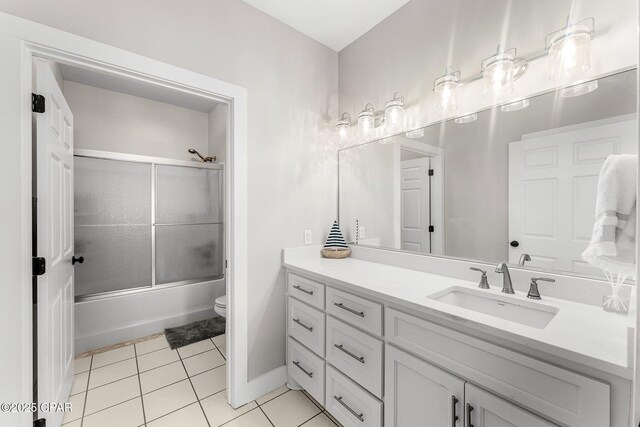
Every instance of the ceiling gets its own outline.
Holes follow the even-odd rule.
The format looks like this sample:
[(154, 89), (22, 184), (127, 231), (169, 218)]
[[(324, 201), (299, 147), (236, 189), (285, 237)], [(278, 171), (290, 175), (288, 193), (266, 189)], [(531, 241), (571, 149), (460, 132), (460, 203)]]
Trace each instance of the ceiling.
[(69, 81), (83, 84), (153, 100), (203, 112), (208, 112), (220, 102), (213, 99), (187, 92), (180, 91), (173, 88), (155, 84), (141, 80), (134, 80), (130, 78), (112, 74), (99, 72), (63, 64), (59, 64), (63, 79)]
[(410, 0), (243, 0), (247, 3), (336, 51), (340, 51), (408, 2)]

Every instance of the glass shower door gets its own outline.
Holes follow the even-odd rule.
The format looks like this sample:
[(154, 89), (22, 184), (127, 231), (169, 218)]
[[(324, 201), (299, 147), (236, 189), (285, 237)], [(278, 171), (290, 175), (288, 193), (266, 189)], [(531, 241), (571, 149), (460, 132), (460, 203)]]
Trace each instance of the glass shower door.
[(155, 252), (156, 250), (155, 279), (157, 284), (162, 284), (194, 280), (213, 280), (221, 278), (223, 274), (223, 251), (222, 174), (221, 170), (182, 166), (156, 165)]
[(84, 263), (75, 265), (75, 296), (79, 297), (101, 293), (148, 287), (152, 286), (151, 249), (152, 234), (151, 217), (151, 164), (76, 156), (74, 160), (75, 169), (74, 192), (74, 211), (75, 254), (84, 256)]

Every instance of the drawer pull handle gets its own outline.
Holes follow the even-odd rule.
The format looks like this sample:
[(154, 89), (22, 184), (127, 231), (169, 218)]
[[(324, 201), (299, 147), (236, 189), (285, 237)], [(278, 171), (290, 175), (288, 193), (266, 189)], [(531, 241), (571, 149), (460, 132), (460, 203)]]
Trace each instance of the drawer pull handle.
[(468, 403), (466, 405), (466, 426), (469, 427), (474, 427), (472, 423), (471, 422), (471, 412), (474, 410), (473, 406)]
[(346, 404), (343, 400), (342, 396), (338, 396), (334, 395), (333, 398), (337, 401), (346, 409), (353, 415), (362, 422), (364, 422), (363, 412), (359, 414)]
[(338, 345), (339, 344), (334, 344), (334, 347), (338, 348), (340, 350), (353, 358), (364, 364), (365, 362), (365, 358), (363, 357), (359, 357), (353, 353), (348, 350), (344, 348), (342, 344)]
[(313, 295), (314, 293), (315, 292), (305, 289), (298, 285), (294, 285), (293, 288), (309, 295)]
[(456, 405), (459, 401), (456, 397), (452, 395), (451, 398), (451, 410), (452, 426), (455, 427), (456, 423), (459, 418), (456, 414)]
[(309, 377), (312, 378), (313, 376), (313, 372), (310, 372), (306, 370), (306, 369), (301, 366), (299, 361), (293, 361), (293, 364), (299, 368), (302, 371)]
[(301, 326), (307, 330), (311, 332), (313, 331), (313, 327), (312, 326), (308, 326), (301, 322), (299, 319), (294, 318), (291, 320)]
[(342, 309), (359, 316), (364, 318), (365, 316), (364, 312), (358, 311), (343, 305), (342, 303), (334, 303), (334, 305)]

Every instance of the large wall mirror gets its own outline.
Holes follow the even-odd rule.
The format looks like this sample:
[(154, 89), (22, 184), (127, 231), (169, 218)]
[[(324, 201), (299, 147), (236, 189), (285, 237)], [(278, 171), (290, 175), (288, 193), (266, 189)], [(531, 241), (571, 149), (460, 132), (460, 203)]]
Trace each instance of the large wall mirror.
[(495, 263), (506, 261), (535, 268), (602, 277), (602, 273), (582, 260), (581, 254), (589, 242), (594, 224), (597, 182), (600, 169), (608, 154), (637, 153), (637, 70), (633, 69), (598, 79), (598, 90), (577, 97), (563, 97), (560, 90), (529, 98), (527, 108), (516, 110), (498, 107), (479, 112), (475, 121), (464, 123), (445, 121), (391, 137), (339, 150), (339, 222), (347, 240), (363, 245)]

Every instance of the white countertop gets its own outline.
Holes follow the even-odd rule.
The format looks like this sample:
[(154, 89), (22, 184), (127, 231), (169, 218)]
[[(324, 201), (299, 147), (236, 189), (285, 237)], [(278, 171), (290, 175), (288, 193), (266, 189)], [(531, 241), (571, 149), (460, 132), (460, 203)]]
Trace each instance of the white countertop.
[[(544, 296), (540, 303), (558, 308), (558, 313), (543, 330), (469, 310), (428, 298), (428, 296), (453, 286), (477, 289), (477, 283), (353, 258), (339, 260), (327, 259), (316, 256), (287, 256), (285, 251), (284, 266), (305, 273), (324, 276), (335, 283), (385, 300), (394, 304), (403, 306), (445, 319), (476, 331), (490, 334), (496, 337), (570, 362), (574, 362), (628, 379), (633, 377), (633, 369), (629, 365), (629, 321), (627, 317), (605, 312), (601, 307)], [(517, 290), (515, 295), (505, 295), (495, 287), (484, 292), (498, 295), (502, 298), (533, 302)]]

